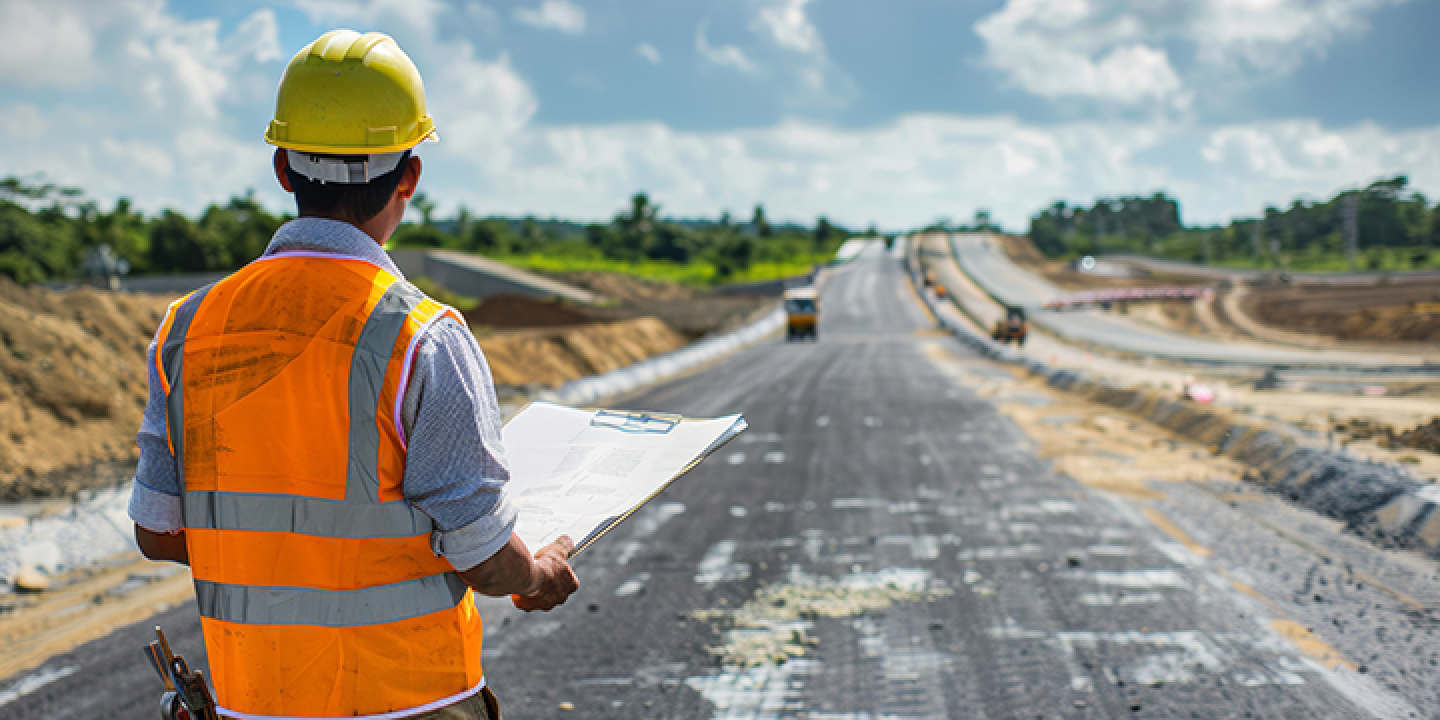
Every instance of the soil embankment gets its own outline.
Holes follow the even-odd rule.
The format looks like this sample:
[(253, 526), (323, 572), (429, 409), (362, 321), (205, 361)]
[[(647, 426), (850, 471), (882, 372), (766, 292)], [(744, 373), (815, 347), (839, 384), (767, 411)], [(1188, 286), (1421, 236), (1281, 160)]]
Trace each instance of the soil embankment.
[(85, 288), (56, 293), (37, 287), (22, 287), (0, 277), (0, 434), (0, 501), (64, 496), (94, 484), (96, 465), (133, 462), (138, 453), (134, 440), (148, 391), (146, 349), (171, 297), (119, 294)]
[[(0, 277), (0, 502), (69, 497), (81, 490), (110, 486), (130, 479), (138, 453), (135, 440), (147, 395), (146, 349), (172, 296), (128, 294), (83, 288), (61, 291), (19, 286)], [(494, 296), (465, 314), (489, 361), (496, 384), (517, 389), (560, 386), (573, 380), (614, 370), (679, 348), (700, 337), (738, 326), (768, 302), (764, 297), (717, 298), (692, 288), (604, 273), (583, 273), (576, 283), (618, 300), (614, 306), (590, 308), (567, 302), (508, 295)]]
[(1433, 279), (1382, 282), (1366, 286), (1305, 285), (1275, 285), (1252, 288), (1241, 304), (1242, 310), (1261, 323), (1291, 331), (1327, 337), (1346, 342), (1377, 343), (1440, 343), (1440, 288)]
[[(1333, 346), (1337, 343), (1352, 343), (1374, 349), (1400, 349), (1406, 345), (1440, 342), (1440, 291), (1433, 278), (1380, 278), (1369, 284), (1320, 284), (1297, 277), (1284, 281), (1275, 276), (1255, 281), (1234, 281), (1231, 287), (1221, 287), (1212, 302), (1159, 303), (1148, 306), (1131, 306), (1128, 310), (1140, 319), (1192, 334), (1227, 339), (1250, 337), (1297, 345)], [(1015, 263), (1045, 277), (1056, 286), (1068, 291), (1164, 285), (1191, 285), (1214, 284), (1214, 278), (1157, 272), (1125, 263), (1134, 274), (1122, 277), (1081, 272), (1064, 263), (1045, 259), (1024, 236), (999, 236), (1008, 257)]]

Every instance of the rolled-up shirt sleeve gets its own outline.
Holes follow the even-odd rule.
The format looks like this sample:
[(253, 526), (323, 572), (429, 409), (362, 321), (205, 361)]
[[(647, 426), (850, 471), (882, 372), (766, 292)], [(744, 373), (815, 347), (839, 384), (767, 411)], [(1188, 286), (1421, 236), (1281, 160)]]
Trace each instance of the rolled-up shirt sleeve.
[(141, 453), (133, 483), (128, 512), (131, 518), (136, 524), (153, 532), (168, 534), (179, 533), (183, 528), (180, 488), (174, 461), (167, 438), (166, 413), (166, 399), (155, 360), (158, 345), (152, 341), (147, 352), (148, 379), (149, 385), (148, 398), (137, 440)]
[(436, 554), (445, 557), (456, 570), (468, 570), (490, 558), (509, 541), (518, 511), (507, 492), (509, 473), (501, 442), (502, 421), (488, 364), (473, 335), (460, 322), (444, 317), (426, 330), (417, 344), (408, 387), (403, 398), (401, 423), (408, 441), (404, 488), (405, 499), (435, 522), (431, 543)]

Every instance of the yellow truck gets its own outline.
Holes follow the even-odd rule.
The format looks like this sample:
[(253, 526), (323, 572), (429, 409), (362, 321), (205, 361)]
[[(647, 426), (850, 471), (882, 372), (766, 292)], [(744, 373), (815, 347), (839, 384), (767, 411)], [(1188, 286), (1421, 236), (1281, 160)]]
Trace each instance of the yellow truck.
[(808, 338), (814, 340), (818, 339), (817, 329), (819, 310), (819, 299), (817, 290), (812, 286), (788, 288), (784, 293), (784, 307), (787, 317), (787, 341)]
[(1006, 315), (1004, 319), (996, 321), (992, 334), (992, 339), (998, 342), (1007, 344), (1012, 341), (1016, 342), (1019, 346), (1024, 346), (1028, 331), (1028, 326), (1024, 309), (1020, 307), (1011, 306), (1006, 308)]

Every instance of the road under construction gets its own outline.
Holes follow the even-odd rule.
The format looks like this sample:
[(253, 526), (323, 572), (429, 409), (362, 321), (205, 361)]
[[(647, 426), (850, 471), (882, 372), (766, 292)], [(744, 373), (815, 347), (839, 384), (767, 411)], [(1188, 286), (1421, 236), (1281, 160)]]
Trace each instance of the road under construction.
[[(1055, 388), (940, 329), (931, 308), (984, 329), (1003, 311), (996, 287), (975, 282), (1010, 273), (984, 239), (965, 236), (869, 245), (850, 262), (830, 268), (822, 285), (817, 343), (786, 343), (778, 334), (698, 370), (606, 400), (603, 404), (707, 416), (743, 411), (752, 429), (662, 494), (577, 560), (581, 592), (552, 614), (521, 615), (505, 599), (484, 601), (487, 677), (510, 717), (860, 718), (1199, 717), (1425, 718), (1440, 715), (1439, 583), (1434, 559), (1420, 552), (1387, 546), (1246, 479), (1252, 468), (1164, 428)], [(176, 651), (204, 667), (197, 615), (181, 574), (140, 583), (179, 588), (172, 596), (145, 595), (140, 622), (117, 613), (114, 632), (48, 657), (0, 682), (0, 720), (152, 716), (160, 687), (139, 653), (161, 623)], [(1046, 331), (1026, 342), (1024, 356), (1129, 382), (1179, 390), (1180, 377), (1215, 363), (1128, 347), (1105, 353), (1099, 340)], [(1240, 382), (1290, 349), (1251, 344), (1237, 348), (1192, 340), (1204, 354), (1255, 356), (1254, 366), (1214, 371), (1236, 385), (1226, 400), (1286, 422), (1286, 409), (1267, 410)], [(909, 263), (929, 259), (953, 304), (924, 303)], [(77, 595), (69, 614), (99, 612), (109, 603)], [(1434, 414), (1435, 400), (1419, 398), (1404, 413)], [(1375, 364), (1388, 367), (1410, 359), (1401, 351)]]

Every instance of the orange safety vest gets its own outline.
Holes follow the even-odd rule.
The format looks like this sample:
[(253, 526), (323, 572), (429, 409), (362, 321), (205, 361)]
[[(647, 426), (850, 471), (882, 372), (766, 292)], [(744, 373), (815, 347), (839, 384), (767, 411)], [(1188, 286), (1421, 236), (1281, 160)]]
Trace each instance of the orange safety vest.
[(227, 715), (243, 718), (401, 718), (454, 703), (485, 687), (481, 661), (483, 626), (466, 583), (431, 548), (432, 520), (405, 502), (402, 487), (407, 449), (399, 414), (417, 338), (431, 322), (458, 314), (364, 259), (321, 253), (283, 253), (258, 259), (236, 273), (174, 302), (161, 327), (156, 360), (167, 399), (168, 433), (181, 483), (185, 536), (218, 704)]

